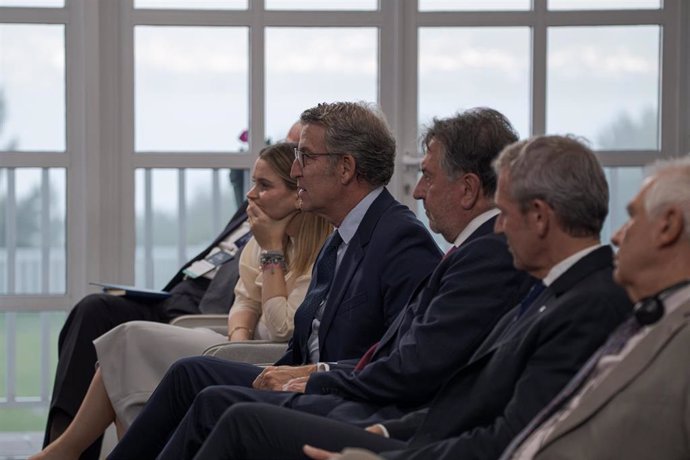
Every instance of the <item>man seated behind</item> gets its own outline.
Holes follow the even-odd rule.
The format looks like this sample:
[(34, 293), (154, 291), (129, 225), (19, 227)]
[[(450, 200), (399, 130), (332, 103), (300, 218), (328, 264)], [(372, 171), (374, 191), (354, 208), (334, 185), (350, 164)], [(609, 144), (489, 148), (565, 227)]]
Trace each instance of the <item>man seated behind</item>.
[(303, 445), (308, 444), (324, 450), (306, 450), (314, 458), (329, 458), (330, 453), (351, 446), (373, 450), (388, 459), (436, 459), (497, 458), (508, 444), (526, 425), (565, 385), (620, 322), (630, 314), (631, 305), (625, 293), (612, 279), (612, 249), (600, 244), (599, 233), (607, 213), (608, 191), (603, 170), (591, 150), (575, 139), (558, 136), (540, 136), (506, 147), (496, 162), (498, 181), (496, 204), (501, 211), (495, 230), (506, 235), (515, 266), (542, 280), (544, 286), (532, 291), (522, 303), (505, 315), (468, 362), (449, 377), (428, 408), (365, 430), (325, 418), (264, 404), (238, 404), (226, 411), (198, 453), (198, 458), (303, 458)]

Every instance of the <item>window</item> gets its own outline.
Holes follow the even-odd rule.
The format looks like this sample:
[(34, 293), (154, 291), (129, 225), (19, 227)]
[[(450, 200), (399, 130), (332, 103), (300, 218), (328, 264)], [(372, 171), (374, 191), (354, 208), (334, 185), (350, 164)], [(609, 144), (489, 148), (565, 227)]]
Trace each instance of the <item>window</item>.
[(67, 312), (90, 288), (88, 281), (135, 283), (144, 287), (161, 288), (181, 263), (197, 253), (216, 235), (243, 199), (249, 184), (249, 172), (261, 147), (282, 139), (302, 110), (321, 101), (362, 100), (379, 102), (396, 136), (399, 154), (396, 173), (389, 187), (397, 198), (417, 210), (411, 193), (416, 180), (420, 133), (434, 116), (444, 117), (476, 105), (493, 106), (507, 115), (523, 137), (546, 132), (569, 132), (588, 138), (605, 167), (611, 190), (611, 213), (605, 225), (605, 241), (625, 219), (624, 205), (638, 189), (644, 165), (660, 157), (677, 156), (690, 150), (688, 100), (690, 4), (676, 0), (433, 0), (0, 0), (0, 347), (0, 373), (9, 377), (0, 387), (0, 431), (42, 431), (42, 415), (23, 418), (16, 414), (45, 410), (55, 361), (56, 334)]

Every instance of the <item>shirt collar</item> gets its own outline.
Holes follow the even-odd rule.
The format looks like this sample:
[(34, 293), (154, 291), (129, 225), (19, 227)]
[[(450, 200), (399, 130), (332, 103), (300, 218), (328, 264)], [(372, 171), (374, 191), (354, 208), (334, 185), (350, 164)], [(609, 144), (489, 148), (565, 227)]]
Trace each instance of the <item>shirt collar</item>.
[(602, 244), (596, 244), (579, 251), (564, 259), (560, 262), (553, 266), (542, 282), (548, 287), (558, 278), (573, 266), (580, 260), (593, 251), (603, 246)]
[(373, 202), (382, 192), (385, 187), (381, 186), (371, 191), (348, 213), (337, 230), (342, 238), (343, 242), (347, 245), (353, 237), (357, 230), (366, 213)]
[(460, 233), (456, 238), (453, 244), (455, 247), (459, 247), (462, 244), (482, 225), (491, 219), (499, 214), (499, 210), (495, 208), (484, 212), (473, 219), (470, 222)]

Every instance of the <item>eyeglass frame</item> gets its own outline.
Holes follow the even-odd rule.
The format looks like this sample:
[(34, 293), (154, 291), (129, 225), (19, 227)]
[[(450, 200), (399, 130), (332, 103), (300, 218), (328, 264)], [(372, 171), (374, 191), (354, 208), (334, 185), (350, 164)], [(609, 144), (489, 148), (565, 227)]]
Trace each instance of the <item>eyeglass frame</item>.
[(347, 155), (347, 153), (333, 152), (314, 153), (310, 152), (308, 153), (302, 151), (297, 148), (294, 148), (294, 156), (300, 167), (305, 168), (304, 158), (313, 159), (318, 156), (340, 156)]

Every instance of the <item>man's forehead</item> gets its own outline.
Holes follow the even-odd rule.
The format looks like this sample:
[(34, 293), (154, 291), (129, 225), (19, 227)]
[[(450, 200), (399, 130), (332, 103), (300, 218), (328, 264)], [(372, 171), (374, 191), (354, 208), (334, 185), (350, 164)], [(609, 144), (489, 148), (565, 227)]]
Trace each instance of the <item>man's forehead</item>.
[(323, 143), (325, 136), (325, 131), (323, 127), (319, 125), (309, 124), (305, 124), (302, 128), (299, 141), (299, 146)]

